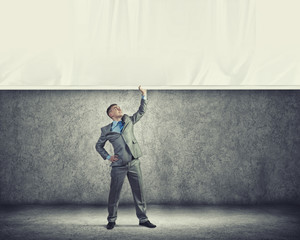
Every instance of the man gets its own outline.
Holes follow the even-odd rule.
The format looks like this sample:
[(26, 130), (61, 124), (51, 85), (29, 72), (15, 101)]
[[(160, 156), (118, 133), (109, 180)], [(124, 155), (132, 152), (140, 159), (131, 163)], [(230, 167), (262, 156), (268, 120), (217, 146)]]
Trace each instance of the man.
[[(141, 157), (142, 153), (139, 145), (134, 135), (133, 125), (139, 121), (146, 111), (147, 99), (147, 91), (143, 89), (139, 85), (139, 89), (142, 94), (141, 104), (137, 112), (131, 116), (124, 114), (119, 106), (115, 104), (110, 105), (107, 109), (107, 114), (113, 121), (112, 123), (101, 128), (101, 135), (96, 145), (96, 149), (104, 160), (109, 160), (111, 163), (111, 180), (108, 204), (108, 219), (107, 229), (113, 229), (117, 218), (117, 213), (120, 195), (125, 176), (127, 175), (132, 191), (136, 210), (136, 214), (139, 220), (139, 225), (151, 228), (157, 227), (149, 221), (146, 215), (146, 203), (144, 198), (142, 176), (139, 157)], [(110, 156), (104, 148), (104, 145), (108, 139), (114, 148), (114, 155)]]

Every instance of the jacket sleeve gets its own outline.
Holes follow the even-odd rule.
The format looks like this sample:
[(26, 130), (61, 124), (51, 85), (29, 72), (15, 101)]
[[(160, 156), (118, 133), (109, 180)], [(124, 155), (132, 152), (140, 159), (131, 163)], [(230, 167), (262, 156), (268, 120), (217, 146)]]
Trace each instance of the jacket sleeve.
[(97, 152), (101, 155), (104, 160), (106, 160), (107, 156), (109, 155), (105, 149), (104, 150), (104, 146), (107, 140), (104, 134), (102, 128), (101, 131), (101, 135), (97, 142), (95, 147), (96, 147)]
[(138, 111), (134, 114), (132, 115), (134, 116), (130, 116), (131, 119), (133, 123), (134, 124), (139, 121), (144, 114), (145, 114), (147, 105), (147, 100), (142, 98), (141, 101)]

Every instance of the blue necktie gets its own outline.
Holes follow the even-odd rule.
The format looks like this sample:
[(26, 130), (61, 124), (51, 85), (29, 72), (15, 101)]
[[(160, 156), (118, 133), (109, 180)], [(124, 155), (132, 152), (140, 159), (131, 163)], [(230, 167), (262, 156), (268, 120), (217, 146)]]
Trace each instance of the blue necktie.
[(121, 131), (123, 127), (123, 122), (121, 121), (119, 121), (118, 124), (120, 128)]

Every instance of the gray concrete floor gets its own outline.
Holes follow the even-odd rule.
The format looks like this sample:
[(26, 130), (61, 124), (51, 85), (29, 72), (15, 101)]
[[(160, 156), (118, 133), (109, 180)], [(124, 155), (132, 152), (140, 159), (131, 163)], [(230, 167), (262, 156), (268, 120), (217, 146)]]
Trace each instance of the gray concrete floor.
[(181, 239), (261, 239), (265, 240), (278, 239), (300, 239), (300, 206), (215, 206), (164, 206), (152, 205), (148, 206), (148, 216), (151, 222), (156, 224), (158, 228), (152, 229), (148, 229), (144, 227), (138, 226), (138, 221), (135, 215), (135, 211), (133, 206), (120, 206), (118, 216), (117, 224), (114, 230), (109, 230), (105, 229), (106, 223), (107, 211), (105, 206), (56, 206), (28, 205), (26, 206), (0, 206), (0, 212), (1, 216), (0, 223), (0, 239), (10, 240), (11, 239), (34, 239), (38, 240), (49, 239), (98, 239), (117, 239), (121, 240), (132, 239)]

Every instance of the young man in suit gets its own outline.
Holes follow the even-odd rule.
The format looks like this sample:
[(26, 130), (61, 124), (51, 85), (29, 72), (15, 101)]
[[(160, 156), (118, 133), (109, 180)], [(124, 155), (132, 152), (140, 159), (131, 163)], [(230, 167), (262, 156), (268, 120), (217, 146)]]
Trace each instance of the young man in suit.
[[(106, 160), (111, 161), (111, 180), (108, 204), (108, 219), (107, 229), (113, 229), (117, 218), (117, 213), (120, 195), (125, 176), (127, 175), (132, 191), (136, 210), (136, 214), (139, 220), (139, 225), (151, 228), (157, 227), (149, 221), (146, 214), (146, 204), (143, 192), (143, 184), (139, 158), (142, 154), (140, 147), (134, 135), (133, 127), (135, 123), (137, 123), (145, 113), (147, 104), (147, 91), (139, 86), (139, 90), (142, 94), (141, 104), (137, 112), (131, 116), (123, 113), (120, 107), (116, 104), (110, 105), (107, 109), (107, 114), (113, 121), (113, 122), (101, 128), (101, 135), (96, 145), (96, 149), (105, 161)], [(104, 146), (107, 140), (111, 143), (114, 149), (114, 155), (110, 156), (104, 148)]]

